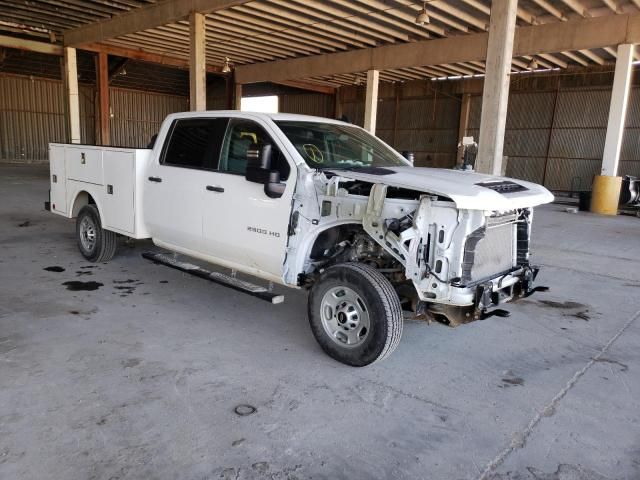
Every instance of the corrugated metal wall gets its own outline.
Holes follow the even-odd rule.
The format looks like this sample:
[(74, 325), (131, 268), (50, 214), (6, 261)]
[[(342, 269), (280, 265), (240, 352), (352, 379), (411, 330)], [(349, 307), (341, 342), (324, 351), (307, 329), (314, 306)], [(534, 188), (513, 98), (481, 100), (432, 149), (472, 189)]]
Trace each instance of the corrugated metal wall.
[[(454, 166), (457, 150), (458, 134), (461, 100), (459, 95), (453, 95), (431, 87), (428, 82), (413, 82), (404, 84), (380, 84), (376, 135), (399, 151), (414, 151), (416, 166), (449, 167)], [(340, 92), (343, 112), (354, 124), (362, 126), (364, 121), (364, 87), (342, 87)]]
[(283, 113), (289, 113), (309, 115), (332, 118), (334, 109), (334, 101), (333, 96), (320, 93), (302, 93), (298, 94), (285, 94), (279, 96), (279, 111)]
[[(607, 126), (611, 87), (588, 87), (584, 88), (566, 88), (553, 91), (527, 92), (514, 92), (510, 94), (505, 137), (504, 155), (509, 156), (506, 175), (540, 183), (554, 190), (590, 190), (593, 176), (600, 172)], [(634, 87), (631, 94), (619, 170), (619, 175), (640, 175), (640, 88)], [(481, 98), (478, 94), (472, 98), (468, 134), (478, 138), (480, 121)]]
[(122, 89), (110, 88), (110, 100), (112, 117), (110, 122), (111, 130), (111, 145), (142, 148), (146, 147), (153, 135), (158, 133), (161, 123), (168, 114), (188, 110), (188, 98), (181, 96), (151, 93)]
[[(63, 91), (61, 82), (47, 79), (0, 75), (0, 160), (5, 161), (32, 162), (42, 162), (47, 160), (49, 142), (62, 142), (66, 140), (64, 114)], [(94, 92), (92, 87), (80, 86), (81, 137), (83, 142), (93, 143), (95, 138), (94, 121)]]
[[(599, 172), (604, 147), (612, 78), (610, 71), (590, 75), (531, 77), (513, 85), (509, 101), (504, 153), (509, 157), (507, 175), (540, 183), (557, 190), (589, 190), (593, 175)], [(455, 162), (461, 101), (460, 82), (419, 82), (399, 84), (381, 83), (376, 134), (398, 150), (416, 152), (416, 165), (451, 167)], [(0, 73), (0, 161), (46, 162), (48, 142), (65, 141), (64, 109), (62, 85), (59, 80)], [(167, 114), (188, 109), (188, 96), (160, 94), (111, 87), (111, 125), (112, 145), (144, 147)], [(619, 174), (640, 175), (640, 84), (632, 88), (621, 157)], [(332, 117), (334, 106), (332, 95), (281, 91), (280, 96), (280, 111)], [(81, 141), (95, 143), (94, 111), (95, 90), (92, 85), (80, 84)], [(363, 125), (365, 88), (353, 86), (339, 89), (343, 113), (354, 123)], [(208, 108), (225, 108), (227, 99), (223, 84), (217, 81), (209, 88)], [(468, 134), (478, 137), (481, 97), (478, 93), (472, 97)]]
[[(17, 162), (46, 162), (48, 154), (48, 142), (66, 142), (62, 83), (56, 80), (8, 75), (0, 75), (0, 161)], [(112, 145), (132, 147), (143, 147), (147, 145), (152, 135), (158, 132), (160, 124), (167, 114), (188, 109), (188, 97), (167, 95), (115, 88), (110, 88)], [(80, 84), (81, 138), (83, 143), (95, 144), (95, 121), (94, 117), (95, 87)]]
[(636, 87), (631, 90), (628, 108), (620, 160), (619, 175), (631, 175), (640, 177), (640, 87)]

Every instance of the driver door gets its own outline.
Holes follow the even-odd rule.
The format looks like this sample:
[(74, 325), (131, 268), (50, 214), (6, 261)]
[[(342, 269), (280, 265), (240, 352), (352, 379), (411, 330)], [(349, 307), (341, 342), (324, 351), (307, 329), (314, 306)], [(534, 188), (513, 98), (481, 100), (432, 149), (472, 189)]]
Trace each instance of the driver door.
[[(288, 228), (291, 212), (295, 178), (294, 169), (281, 152), (280, 146), (268, 132), (267, 127), (243, 118), (232, 118), (228, 126), (220, 157), (219, 167), (211, 181), (215, 183), (216, 190), (206, 197), (202, 207), (203, 223), (203, 247), (206, 254), (237, 265), (239, 270), (244, 270), (250, 273), (266, 273), (279, 279), (283, 278), (283, 268), (288, 240)], [(272, 199), (265, 194), (264, 185), (247, 181), (244, 177), (247, 163), (247, 151), (252, 144), (262, 145), (271, 143), (273, 150), (272, 168), (281, 171), (281, 180), (287, 183), (283, 197)]]

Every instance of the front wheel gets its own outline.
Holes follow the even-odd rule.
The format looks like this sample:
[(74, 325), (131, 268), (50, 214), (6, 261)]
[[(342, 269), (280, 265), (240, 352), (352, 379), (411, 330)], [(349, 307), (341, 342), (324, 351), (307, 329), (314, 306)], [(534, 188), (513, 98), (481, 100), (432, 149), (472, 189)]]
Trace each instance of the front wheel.
[(85, 205), (79, 212), (76, 222), (76, 231), (77, 243), (80, 251), (85, 258), (92, 262), (105, 262), (110, 260), (115, 254), (117, 246), (117, 233), (102, 228), (100, 216), (97, 208), (93, 205)]
[(351, 366), (365, 366), (382, 359), (391, 354), (397, 346), (402, 335), (403, 317), (399, 297), (390, 283), (380, 272), (367, 265), (356, 263), (346, 263), (331, 267), (325, 271), (311, 289), (308, 305), (309, 320), (313, 334), (324, 351), (334, 359)]

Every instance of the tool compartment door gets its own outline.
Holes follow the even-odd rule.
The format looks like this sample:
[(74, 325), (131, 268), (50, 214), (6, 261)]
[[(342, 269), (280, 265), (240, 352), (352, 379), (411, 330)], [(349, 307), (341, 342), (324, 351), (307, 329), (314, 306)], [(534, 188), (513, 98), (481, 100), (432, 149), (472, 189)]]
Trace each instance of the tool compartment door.
[(102, 162), (104, 175), (103, 196), (103, 227), (120, 233), (135, 237), (135, 185), (136, 181), (135, 156), (135, 151), (118, 151), (104, 150)]
[(50, 145), (49, 149), (50, 171), (50, 194), (51, 210), (57, 213), (67, 215), (67, 193), (65, 159), (65, 147), (62, 145)]
[(100, 147), (80, 146), (66, 146), (66, 170), (68, 179), (100, 185), (103, 185), (102, 165), (103, 153)]

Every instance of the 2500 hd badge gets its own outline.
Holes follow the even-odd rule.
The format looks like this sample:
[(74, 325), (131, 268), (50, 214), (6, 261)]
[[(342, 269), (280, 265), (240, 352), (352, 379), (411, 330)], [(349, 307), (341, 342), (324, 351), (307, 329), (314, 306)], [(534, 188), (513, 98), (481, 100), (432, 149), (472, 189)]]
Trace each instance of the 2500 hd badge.
[(278, 238), (280, 237), (280, 232), (270, 231), (266, 229), (255, 227), (249, 226), (248, 225), (247, 230), (254, 233), (271, 236)]

